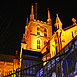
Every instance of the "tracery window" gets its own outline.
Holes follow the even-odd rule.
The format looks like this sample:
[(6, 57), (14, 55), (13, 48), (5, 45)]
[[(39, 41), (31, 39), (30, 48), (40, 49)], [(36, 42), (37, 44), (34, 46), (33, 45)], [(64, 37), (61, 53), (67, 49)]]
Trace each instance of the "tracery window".
[(37, 43), (38, 44), (40, 44), (40, 40), (38, 38)]

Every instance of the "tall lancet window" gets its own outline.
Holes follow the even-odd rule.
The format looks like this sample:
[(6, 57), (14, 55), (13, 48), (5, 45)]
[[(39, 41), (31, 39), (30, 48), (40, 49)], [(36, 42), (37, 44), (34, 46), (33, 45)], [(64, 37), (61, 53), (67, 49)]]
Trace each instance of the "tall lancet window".
[(40, 35), (40, 25), (37, 25), (37, 35)]
[(37, 39), (37, 49), (40, 49), (40, 41), (41, 40)]
[(48, 29), (44, 28), (44, 36), (47, 36), (47, 30)]
[(45, 27), (44, 32), (47, 32), (47, 29)]

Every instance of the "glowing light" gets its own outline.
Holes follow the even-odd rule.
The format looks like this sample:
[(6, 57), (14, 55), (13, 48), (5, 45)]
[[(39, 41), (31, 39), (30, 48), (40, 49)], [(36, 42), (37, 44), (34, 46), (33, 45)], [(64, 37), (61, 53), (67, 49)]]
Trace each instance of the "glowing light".
[(77, 77), (77, 75), (74, 76)]
[(26, 27), (27, 29), (27, 26)]

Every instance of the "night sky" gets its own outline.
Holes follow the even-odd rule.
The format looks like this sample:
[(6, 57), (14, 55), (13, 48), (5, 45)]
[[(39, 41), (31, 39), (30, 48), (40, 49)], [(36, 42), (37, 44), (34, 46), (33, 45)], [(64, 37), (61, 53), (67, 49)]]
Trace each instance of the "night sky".
[(48, 20), (47, 19), (47, 8), (49, 8), (50, 12), (53, 25), (52, 27), (53, 27), (54, 30), (54, 26), (56, 17), (56, 13), (58, 13), (61, 20), (63, 24), (63, 28), (67, 27), (68, 26), (72, 25), (72, 20), (71, 20), (73, 17), (77, 19), (77, 5), (75, 1), (73, 0), (73, 1), (71, 0), (67, 1), (63, 0), (65, 1), (62, 0), (61, 2), (58, 0), (37, 0), (39, 1), (35, 0), (3, 0), (1, 1), (0, 2), (0, 52), (10, 52), (8, 53), (15, 52), (17, 50), (19, 50), (22, 37), (23, 34), (25, 29), (26, 19), (27, 15), (29, 18), (31, 7), (32, 2), (33, 4), (34, 5), (37, 1), (37, 19), (44, 21)]

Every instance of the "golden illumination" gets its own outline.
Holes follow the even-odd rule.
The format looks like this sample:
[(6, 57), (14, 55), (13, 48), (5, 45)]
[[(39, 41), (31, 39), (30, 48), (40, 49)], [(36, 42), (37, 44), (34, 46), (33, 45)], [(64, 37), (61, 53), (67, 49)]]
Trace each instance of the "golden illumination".
[[(21, 42), (21, 46), (20, 57), (21, 58), (22, 54), (22, 49), (30, 50), (40, 52), (43, 54), (48, 51), (47, 50), (48, 48), (49, 52), (49, 56), (47, 52), (46, 56), (45, 54), (42, 59), (44, 62), (45, 60), (53, 57), (66, 45), (77, 35), (77, 28), (76, 19), (72, 18), (73, 23), (74, 24), (70, 26), (63, 29), (62, 28), (62, 23), (60, 19), (58, 14), (56, 14), (56, 23), (54, 24), (55, 26), (55, 30), (56, 30), (52, 36), (52, 19), (50, 17), (50, 13), (48, 8), (48, 17), (47, 22), (45, 22), (38, 20), (34, 19), (34, 15), (33, 6), (32, 4), (32, 9), (31, 11), (29, 24), (27, 21), (27, 26), (26, 24), (27, 28), (25, 30), (24, 36), (25, 34), (25, 38), (24, 42), (25, 42), (24, 44), (22, 40)], [(40, 47), (38, 47), (37, 40), (40, 39)], [(45, 46), (44, 42), (46, 41), (48, 42), (49, 41), (48, 45)], [(20, 61), (21, 64), (22, 58)], [(47, 54), (47, 58), (46, 57)]]

